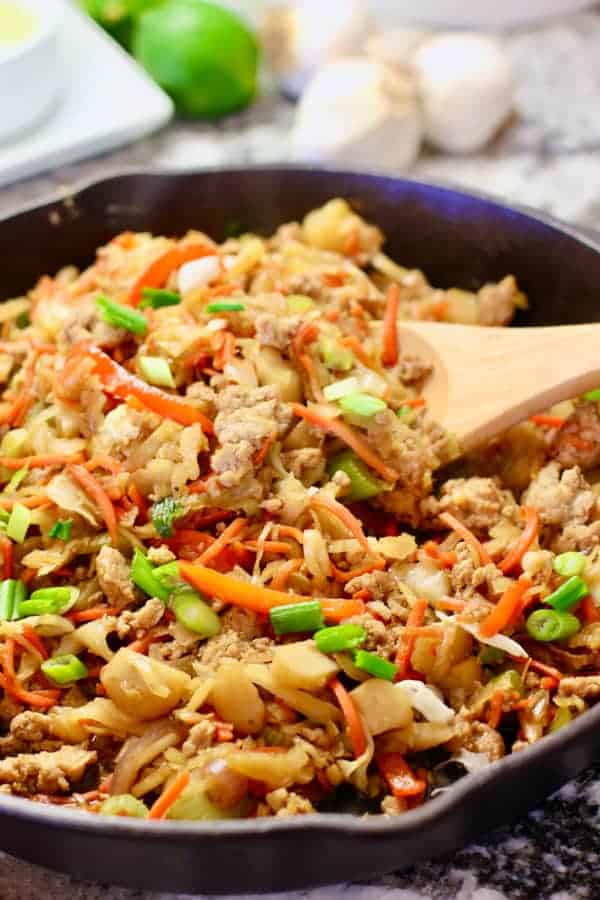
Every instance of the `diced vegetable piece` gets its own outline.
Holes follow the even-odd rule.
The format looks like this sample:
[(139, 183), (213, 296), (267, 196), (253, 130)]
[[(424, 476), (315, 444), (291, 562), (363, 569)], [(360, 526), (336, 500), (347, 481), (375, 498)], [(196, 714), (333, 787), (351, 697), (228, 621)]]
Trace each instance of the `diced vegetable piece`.
[(5, 493), (10, 494), (16, 491), (29, 472), (29, 468), (26, 466), (15, 471), (6, 486)]
[(362, 650), (358, 650), (354, 657), (354, 663), (358, 668), (367, 672), (377, 678), (389, 681), (393, 681), (398, 671), (398, 667), (384, 658), (376, 654)]
[(67, 655), (55, 656), (42, 662), (40, 667), (42, 671), (50, 680), (59, 685), (66, 685), (87, 678), (88, 674), (87, 668), (81, 660), (76, 656), (72, 654), (65, 654)]
[(357, 416), (365, 418), (371, 418), (388, 407), (383, 400), (365, 393), (359, 392), (355, 392), (340, 398), (339, 405), (344, 413), (353, 416)]
[(265, 783), (273, 789), (288, 786), (296, 782), (309, 761), (307, 753), (299, 746), (293, 746), (289, 751), (272, 753), (258, 750), (235, 750), (227, 755), (227, 764), (230, 769), (248, 778)]
[(6, 527), (6, 536), (17, 543), (23, 543), (32, 518), (32, 511), (20, 503), (16, 502), (13, 507)]
[(17, 582), (13, 579), (5, 579), (0, 585), (0, 621), (12, 621), (15, 605), (15, 590)]
[(410, 406), (406, 405), (402, 405), (397, 411), (397, 416), (400, 418), (404, 418), (414, 411)]
[(574, 576), (580, 576), (584, 571), (586, 564), (586, 557), (582, 552), (570, 551), (561, 554), (555, 557), (553, 564), (554, 571), (564, 577), (568, 578)]
[(105, 815), (125, 817), (145, 818), (148, 813), (148, 809), (144, 803), (139, 799), (130, 794), (123, 794), (109, 797), (105, 800), (100, 809), (100, 814)]
[(164, 580), (165, 584), (168, 585), (179, 579), (179, 572), (178, 563), (175, 559), (174, 561), (164, 564), (153, 569), (153, 573), (154, 577), (162, 581)]
[(572, 713), (568, 707), (564, 706), (559, 708), (556, 712), (549, 729), (551, 733), (555, 732), (567, 725), (572, 721)]
[(146, 287), (142, 291), (142, 299), (139, 305), (140, 310), (149, 307), (156, 309), (163, 307), (171, 306), (180, 304), (181, 300), (180, 294), (168, 290)]
[(270, 610), (270, 620), (276, 634), (280, 635), (297, 632), (311, 632), (323, 627), (323, 617), (320, 603), (317, 599), (303, 603), (293, 604), (276, 607)]
[(50, 588), (43, 588), (33, 592), (28, 599), (24, 599), (19, 603), (17, 612), (19, 618), (35, 615), (62, 615), (74, 606), (79, 596), (80, 590), (75, 587), (54, 587)]
[(515, 694), (521, 697), (524, 695), (524, 686), (520, 673), (513, 669), (509, 669), (490, 679), (476, 694), (469, 706), (470, 711), (478, 714), (482, 711), (484, 707), (499, 690), (506, 695)]
[(218, 668), (210, 695), (211, 701), (217, 713), (222, 720), (232, 723), (236, 731), (245, 735), (258, 733), (264, 727), (266, 713), (265, 706), (256, 687), (249, 678), (242, 663), (233, 661)]
[(298, 294), (293, 294), (286, 297), (286, 303), (288, 310), (291, 314), (300, 314), (308, 311), (314, 307), (315, 303), (313, 299), (307, 296)]
[(161, 357), (147, 356), (141, 356), (139, 359), (139, 366), (141, 373), (146, 381), (151, 384), (164, 387), (175, 388), (176, 384), (169, 364), (167, 360)]
[(424, 560), (413, 564), (409, 564), (402, 568), (402, 580), (409, 586), (416, 596), (434, 602), (449, 594), (450, 590), (450, 584), (447, 573), (432, 562)]
[[(326, 337), (319, 340), (319, 349), (324, 363), (327, 368), (337, 371), (348, 371), (354, 366), (354, 355), (351, 350), (343, 346), (337, 341), (331, 338)], [(328, 399), (336, 399), (330, 398), (325, 395)]]
[(184, 511), (182, 503), (176, 497), (170, 496), (162, 499), (154, 504), (151, 510), (151, 515), (152, 523), (156, 531), (161, 537), (170, 538), (173, 536), (173, 526), (174, 520), (181, 516)]
[(140, 550), (136, 548), (133, 559), (131, 573), (131, 578), (133, 582), (147, 594), (152, 597), (157, 597), (166, 603), (169, 597), (170, 591), (169, 587), (162, 583), (154, 574), (154, 568), (152, 564), (144, 555)]
[(48, 533), (48, 537), (57, 539), (66, 542), (70, 541), (73, 520), (66, 520), (62, 521), (57, 521)]
[(600, 388), (596, 389), (587, 392), (583, 395), (585, 400), (591, 401), (593, 402), (600, 401)]
[(300, 375), (288, 361), (284, 360), (281, 354), (277, 349), (262, 345), (259, 352), (252, 358), (260, 385), (273, 385), (278, 388), (282, 401), (293, 402), (300, 400), (303, 395), (302, 381)]
[(320, 652), (325, 653), (334, 653), (357, 649), (366, 639), (367, 635), (365, 630), (362, 626), (353, 624), (344, 624), (325, 628), (320, 630), (313, 636), (316, 645)]
[(221, 629), (221, 623), (218, 616), (196, 591), (189, 587), (183, 585), (175, 589), (170, 599), (170, 604), (179, 623), (189, 630), (206, 638), (217, 635)]
[(580, 630), (581, 625), (577, 617), (570, 613), (552, 609), (546, 610), (541, 609), (531, 613), (526, 622), (527, 631), (531, 637), (540, 642), (548, 642), (570, 638)]
[(350, 695), (363, 719), (367, 729), (373, 736), (395, 729), (405, 727), (413, 721), (413, 714), (410, 699), (397, 685), (393, 685), (390, 681), (374, 678), (366, 681), (351, 691)]
[(370, 470), (352, 450), (346, 450), (331, 458), (327, 467), (328, 473), (332, 478), (336, 471), (341, 471), (349, 477), (351, 483), (350, 491), (343, 496), (344, 501), (351, 503), (366, 500), (381, 493), (385, 488), (385, 484), (375, 477)]
[(145, 315), (130, 307), (118, 303), (103, 295), (96, 297), (96, 305), (100, 311), (101, 317), (104, 321), (110, 325), (124, 329), (136, 335), (145, 335), (147, 331), (148, 325)]
[(272, 670), (273, 678), (278, 682), (289, 687), (309, 690), (317, 690), (323, 688), (327, 682), (338, 670), (337, 664), (329, 657), (319, 651), (313, 639), (307, 641), (292, 643), (279, 646), (274, 651)]
[(333, 382), (323, 388), (323, 395), (328, 402), (333, 402), (357, 391), (358, 389), (358, 380), (354, 377), (350, 377), (345, 379)]
[(208, 797), (202, 779), (191, 781), (168, 810), (166, 818), (171, 820), (204, 821), (234, 818), (243, 816), (243, 810), (240, 806), (229, 809), (225, 809), (212, 802)]
[(166, 664), (124, 647), (119, 650), (101, 670), (100, 679), (108, 696), (120, 710), (133, 717), (142, 720), (151, 720), (168, 714), (180, 701), (188, 689), (191, 678), (184, 672)]
[(561, 612), (567, 612), (572, 608), (585, 596), (589, 593), (589, 589), (586, 583), (578, 576), (574, 575), (565, 582), (556, 590), (548, 596), (544, 598), (544, 602), (555, 609)]
[(206, 307), (206, 312), (211, 313), (237, 312), (245, 310), (245, 304), (237, 301), (216, 301), (208, 304)]

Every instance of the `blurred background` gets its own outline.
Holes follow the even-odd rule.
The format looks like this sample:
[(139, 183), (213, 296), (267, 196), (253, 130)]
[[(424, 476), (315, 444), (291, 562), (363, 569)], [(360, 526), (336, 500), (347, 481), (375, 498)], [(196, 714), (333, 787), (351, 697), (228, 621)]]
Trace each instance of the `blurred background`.
[(189, 168), (293, 161), (407, 174), (417, 178), (449, 181), (544, 209), (581, 224), (600, 227), (600, 5), (579, 0), (277, 0), (6, 0), (0, 0), (0, 213), (85, 180), (136, 167)]

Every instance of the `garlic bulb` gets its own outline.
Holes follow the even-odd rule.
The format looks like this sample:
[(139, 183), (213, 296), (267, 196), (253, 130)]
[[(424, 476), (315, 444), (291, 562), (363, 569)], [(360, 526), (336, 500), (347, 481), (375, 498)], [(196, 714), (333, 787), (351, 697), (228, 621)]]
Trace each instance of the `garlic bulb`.
[(489, 37), (472, 33), (447, 33), (432, 38), (419, 45), (410, 58), (418, 80), (424, 121), (425, 135), (428, 141), (440, 149), (454, 153), (469, 153), (481, 149), (490, 139), (510, 114), (513, 104), (513, 87), (510, 60), (498, 42)]
[(397, 170), (407, 168), (413, 164), (418, 155), (422, 134), (421, 118), (415, 96), (412, 81), (401, 72), (365, 58), (345, 58), (331, 62), (318, 71), (308, 84), (299, 104), (291, 140), (291, 151), (294, 159), (308, 161), (326, 161)]
[(370, 28), (365, 0), (304, 0), (296, 5), (278, 6), (268, 10), (261, 33), (266, 56), (284, 92), (294, 98), (299, 96), (308, 80), (318, 67), (337, 57), (352, 54), (359, 51)]

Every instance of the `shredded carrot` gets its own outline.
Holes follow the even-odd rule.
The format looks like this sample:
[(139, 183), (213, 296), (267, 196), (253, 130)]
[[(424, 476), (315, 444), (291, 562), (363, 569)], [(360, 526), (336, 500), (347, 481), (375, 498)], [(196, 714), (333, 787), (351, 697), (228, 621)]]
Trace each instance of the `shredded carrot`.
[(277, 525), (277, 533), (279, 537), (289, 537), (293, 539), (302, 545), (304, 540), (304, 536), (303, 532), (299, 529), (292, 526), (284, 525)]
[(98, 480), (82, 466), (78, 465), (68, 465), (67, 470), (96, 504), (106, 524), (113, 545), (118, 543), (118, 525), (114, 507), (107, 493)]
[(85, 468), (89, 471), (92, 471), (98, 468), (101, 468), (113, 474), (118, 474), (123, 471), (123, 466), (116, 458), (106, 455), (98, 455), (93, 457), (85, 464)]
[[(416, 636), (413, 634), (409, 634), (402, 641), (401, 647), (398, 649), (395, 661), (398, 667), (398, 671), (395, 680), (398, 681), (408, 677), (410, 670), (411, 659), (415, 646)], [(425, 617), (425, 613), (428, 607), (428, 601), (423, 598), (419, 598), (415, 602), (408, 616), (406, 625), (410, 628), (422, 628)]]
[(53, 502), (43, 495), (36, 495), (23, 498), (0, 498), (0, 508), (11, 510), (17, 501), (27, 508), (42, 508), (52, 506)]
[[(27, 585), (37, 576), (38, 570), (31, 568), (26, 568), (21, 574), (21, 580)], [(56, 570), (54, 574), (61, 576), (61, 570)]]
[(278, 591), (286, 591), (290, 576), (300, 569), (303, 563), (303, 560), (296, 558), (284, 562), (277, 571), (270, 584), (271, 589)]
[(143, 496), (137, 487), (137, 485), (133, 481), (128, 485), (127, 492), (129, 497), (138, 508), (138, 514), (143, 524), (144, 523), (148, 522), (149, 518), (148, 506)]
[(371, 601), (373, 599), (372, 592), (366, 588), (362, 588), (353, 594), (353, 598), (367, 602)]
[(222, 342), (220, 347), (213, 357), (213, 365), (216, 370), (223, 371), (226, 364), (232, 361), (235, 355), (235, 335), (229, 331), (222, 331)]
[(413, 409), (417, 409), (426, 405), (426, 400), (422, 397), (412, 398), (406, 399), (402, 401), (403, 405), (408, 406)]
[(188, 770), (182, 770), (154, 803), (148, 813), (147, 818), (156, 820), (165, 818), (166, 814), (186, 788), (190, 780), (190, 774)]
[(575, 434), (568, 433), (563, 435), (561, 438), (562, 443), (566, 443), (570, 444), (577, 449), (587, 453), (593, 450), (595, 446), (594, 443)]
[(362, 528), (361, 522), (342, 504), (325, 493), (321, 492), (311, 497), (311, 506), (324, 510), (339, 520), (359, 543), (367, 553), (371, 553), (372, 551)]
[(544, 676), (540, 681), (541, 687), (547, 690), (555, 690), (559, 686), (560, 682), (556, 679), (550, 676)]
[(302, 324), (298, 330), (292, 341), (292, 345), (295, 353), (298, 358), (303, 354), (305, 344), (314, 342), (319, 334), (319, 328), (317, 324), (311, 320)]
[(346, 273), (342, 271), (331, 273), (322, 273), (321, 278), (324, 284), (329, 287), (339, 287), (344, 285), (347, 279)]
[(256, 584), (242, 581), (229, 575), (220, 573), (203, 565), (193, 564), (183, 560), (179, 560), (179, 571), (182, 578), (187, 581), (200, 592), (210, 596), (219, 598), (225, 602), (261, 613), (268, 613), (272, 607), (298, 602), (306, 602), (306, 597), (266, 588)]
[(381, 459), (358, 434), (353, 428), (336, 418), (329, 419), (319, 414), (313, 409), (294, 402), (292, 408), (294, 413), (316, 427), (338, 438), (345, 443), (368, 465), (377, 472), (387, 481), (397, 481), (399, 476), (397, 471), (386, 464)]
[(600, 621), (600, 613), (590, 594), (581, 599), (580, 608), (582, 616), (586, 624), (591, 624)]
[(367, 747), (367, 739), (362, 719), (356, 707), (352, 698), (337, 677), (334, 677), (330, 680), (329, 685), (333, 692), (345, 718), (354, 751), (355, 758), (359, 758), (365, 751)]
[(4, 650), (0, 659), (3, 672), (0, 676), (0, 684), (5, 692), (21, 703), (41, 709), (47, 709), (55, 705), (60, 695), (60, 690), (52, 690), (35, 692), (29, 691), (23, 688), (16, 677), (14, 665), (15, 645), (14, 639), (10, 638), (5, 641)]
[(481, 564), (488, 564), (492, 563), (492, 559), (475, 535), (462, 523), (451, 514), (447, 512), (443, 512), (439, 517), (451, 530), (455, 531), (476, 554)]
[(498, 728), (502, 715), (502, 709), (505, 697), (503, 690), (496, 690), (491, 698), (487, 721), (489, 726), (494, 729)]
[(340, 622), (351, 617), (364, 614), (365, 610), (365, 606), (363, 601), (356, 596), (349, 598), (325, 598), (321, 600), (321, 607), (324, 618), (329, 621)]
[(216, 285), (203, 289), (203, 294), (206, 299), (210, 299), (227, 296), (231, 295), (235, 290), (240, 289), (240, 284), (233, 282), (229, 282)]
[(160, 288), (164, 286), (172, 272), (181, 267), (185, 263), (209, 255), (215, 255), (215, 248), (207, 243), (197, 243), (170, 248), (163, 252), (158, 258), (153, 260), (135, 281), (129, 293), (129, 303), (135, 307), (139, 304), (142, 297), (143, 289), (147, 287)]
[(400, 300), (400, 290), (397, 283), (391, 283), (388, 289), (386, 299), (386, 307), (383, 328), (383, 340), (382, 363), (386, 366), (394, 366), (398, 361), (398, 344), (397, 323)]
[(465, 608), (465, 601), (458, 599), (447, 597), (437, 599), (434, 603), (434, 607), (437, 609), (455, 612), (462, 612)]
[(414, 626), (407, 624), (404, 628), (402, 634), (403, 637), (416, 638), (423, 637), (439, 639), (443, 636), (443, 625), (428, 625)]
[(3, 579), (9, 579), (13, 577), (14, 559), (14, 549), (12, 541), (4, 535), (0, 535), (0, 547), (2, 551), (3, 561)]
[(36, 348), (32, 348), (32, 357), (23, 369), (24, 374), (22, 387), (6, 413), (0, 417), (0, 424), (7, 424), (15, 427), (21, 425), (33, 403), (35, 399), (33, 392), (33, 387), (36, 366), (40, 353)]
[(532, 587), (532, 581), (522, 576), (518, 581), (512, 583), (506, 590), (490, 614), (480, 622), (479, 630), (482, 637), (491, 638), (508, 625), (521, 611), (524, 594)]
[(445, 568), (451, 568), (457, 563), (457, 554), (453, 551), (442, 551), (434, 541), (428, 541), (423, 545), (423, 549), (428, 556)]
[(290, 545), (283, 541), (268, 541), (260, 542), (256, 540), (246, 540), (241, 546), (256, 553), (261, 549), (268, 553), (281, 554), (289, 554), (290, 550)]
[(345, 336), (341, 341), (341, 344), (351, 350), (359, 361), (368, 368), (373, 368), (373, 361), (365, 350), (357, 337), (353, 335)]
[(206, 545), (212, 545), (216, 540), (208, 533), (193, 529), (177, 529), (171, 538), (164, 539), (168, 546), (182, 546), (184, 545), (197, 548), (199, 544)]
[(196, 561), (196, 563), (203, 566), (215, 560), (219, 555), (240, 533), (245, 527), (247, 523), (247, 519), (243, 517), (237, 518), (226, 527), (218, 538), (208, 547), (203, 552)]
[(505, 558), (497, 565), (504, 574), (508, 574), (520, 563), (521, 559), (538, 536), (540, 528), (540, 519), (538, 511), (534, 507), (526, 506), (522, 506), (521, 512), (525, 519), (525, 526), (523, 531), (518, 539)]
[(422, 795), (426, 789), (427, 782), (418, 778), (401, 754), (397, 752), (377, 754), (376, 761), (380, 772), (387, 784), (394, 797), (399, 798), (413, 797)]
[(265, 440), (262, 446), (255, 455), (253, 461), (254, 466), (258, 468), (263, 464), (271, 448), (274, 444), (277, 438), (277, 431), (273, 430)]
[(553, 428), (561, 428), (565, 421), (565, 419), (560, 417), (542, 414), (529, 416), (529, 421), (539, 426)]
[(345, 584), (357, 577), (367, 574), (374, 571), (385, 569), (385, 560), (382, 558), (375, 558), (372, 563), (347, 571), (341, 570), (331, 563), (332, 571), (335, 580), (339, 583)]
[(17, 470), (23, 468), (35, 468), (59, 465), (77, 464), (82, 462), (84, 457), (80, 454), (50, 454), (46, 455), (38, 455), (19, 458), (9, 457), (0, 457), (0, 466), (6, 468), (13, 470)]
[(47, 659), (49, 655), (42, 640), (40, 638), (36, 633), (31, 625), (24, 623), (21, 626), (22, 632), (27, 641), (34, 647), (43, 659)]
[(85, 610), (71, 612), (65, 614), (65, 617), (75, 624), (83, 623), (97, 620), (105, 616), (112, 616), (117, 615), (121, 612), (120, 608), (107, 606), (91, 607)]
[(314, 361), (308, 354), (304, 353), (299, 355), (298, 360), (304, 370), (315, 401), (319, 403), (324, 403), (326, 402), (318, 377)]

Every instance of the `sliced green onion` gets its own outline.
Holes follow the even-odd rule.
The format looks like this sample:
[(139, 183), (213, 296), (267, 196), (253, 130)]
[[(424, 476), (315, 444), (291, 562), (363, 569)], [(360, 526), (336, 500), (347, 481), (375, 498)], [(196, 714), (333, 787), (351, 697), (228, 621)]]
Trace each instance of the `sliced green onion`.
[(505, 658), (505, 652), (497, 648), (486, 645), (485, 644), (481, 649), (479, 656), (480, 662), (484, 665), (492, 665), (501, 664)]
[(329, 369), (343, 371), (348, 371), (354, 366), (354, 355), (351, 350), (342, 346), (337, 340), (330, 338), (322, 338), (319, 342), (319, 349), (325, 366)]
[(173, 521), (183, 514), (183, 507), (180, 501), (176, 498), (171, 496), (163, 499), (154, 504), (151, 510), (151, 516), (152, 522), (157, 533), (162, 537), (169, 538), (173, 536)]
[(71, 535), (71, 531), (74, 521), (69, 519), (56, 522), (48, 533), (48, 537), (58, 539), (65, 542), (69, 542)]
[(556, 712), (548, 731), (552, 733), (569, 724), (572, 719), (572, 713), (568, 707), (560, 707)]
[(96, 297), (96, 305), (100, 312), (102, 318), (107, 324), (125, 329), (130, 332), (138, 335), (142, 335), (146, 334), (148, 326), (146, 318), (143, 314), (136, 310), (118, 303), (103, 295)]
[(354, 624), (342, 624), (342, 625), (327, 627), (316, 632), (313, 637), (318, 649), (323, 653), (334, 653), (357, 649), (366, 639), (367, 635), (366, 631), (362, 626)]
[(333, 402), (357, 391), (359, 386), (357, 378), (353, 376), (342, 380), (334, 382), (328, 385), (323, 388), (323, 395), (328, 402)]
[(71, 609), (79, 598), (80, 590), (75, 587), (50, 587), (40, 589), (32, 593), (28, 599), (23, 599), (18, 605), (18, 617), (21, 618), (34, 615), (42, 615), (49, 614), (62, 615)]
[(149, 307), (156, 309), (158, 308), (177, 305), (181, 303), (181, 295), (175, 292), (166, 290), (146, 287), (142, 291), (142, 298), (138, 308), (143, 309)]
[(176, 589), (171, 596), (170, 604), (175, 614), (176, 620), (187, 629), (204, 637), (213, 637), (221, 631), (221, 623), (219, 617), (214, 611), (196, 591), (186, 585)]
[(18, 543), (23, 543), (32, 518), (32, 511), (26, 507), (19, 503), (15, 503), (11, 512), (6, 528), (6, 536)]
[(15, 602), (15, 590), (17, 582), (13, 579), (6, 579), (1, 582), (0, 587), (0, 621), (11, 621), (13, 617)]
[(100, 814), (114, 816), (143, 818), (147, 817), (148, 809), (144, 803), (139, 799), (130, 794), (109, 796), (103, 803), (99, 810)]
[(87, 668), (81, 660), (76, 656), (72, 654), (66, 654), (48, 659), (43, 662), (40, 667), (43, 673), (56, 684), (63, 685), (69, 684), (85, 678), (89, 675)]
[(564, 577), (569, 577), (583, 574), (586, 564), (586, 558), (582, 552), (570, 551), (561, 554), (555, 557), (553, 564), (554, 571)]
[(362, 650), (358, 650), (355, 655), (353, 662), (356, 667), (367, 672), (375, 677), (393, 682), (398, 671), (398, 667), (384, 658), (376, 654)]
[(174, 561), (162, 565), (155, 568), (153, 572), (154, 577), (160, 580), (164, 580), (167, 585), (170, 580), (179, 580), (179, 572), (178, 563), (175, 559)]
[(156, 597), (166, 603), (169, 597), (170, 591), (154, 574), (154, 568), (152, 564), (140, 550), (136, 548), (133, 559), (131, 571), (131, 578), (134, 583), (149, 596)]
[(600, 401), (600, 387), (599, 389), (595, 389), (585, 393), (583, 396), (585, 400), (592, 401)]
[(291, 314), (300, 314), (309, 311), (315, 307), (315, 303), (312, 298), (305, 295), (294, 294), (292, 295), (288, 295), (286, 299), (287, 308)]
[(24, 582), (19, 580), (16, 583), (14, 595), (14, 603), (12, 617), (12, 621), (19, 619), (20, 615), (19, 611), (22, 604), (27, 599), (27, 588)]
[(145, 356), (139, 357), (139, 366), (141, 373), (146, 381), (151, 384), (164, 387), (175, 388), (176, 384), (168, 361), (161, 357)]
[(21, 483), (27, 475), (29, 471), (28, 467), (24, 467), (14, 472), (14, 473), (7, 484), (5, 488), (5, 493), (10, 494), (17, 490)]
[(215, 301), (207, 305), (205, 309), (206, 312), (211, 313), (236, 312), (245, 310), (245, 305), (238, 301)]
[(589, 589), (587, 585), (579, 576), (575, 575), (570, 578), (565, 582), (555, 591), (545, 598), (543, 602), (557, 610), (563, 612), (570, 610), (580, 600), (589, 593)]
[(343, 496), (343, 500), (350, 503), (368, 499), (379, 494), (384, 490), (385, 486), (381, 481), (374, 477), (369, 469), (355, 453), (350, 450), (346, 450), (331, 458), (326, 469), (332, 478), (336, 471), (341, 471), (349, 477), (351, 483), (349, 493)]
[(298, 632), (312, 632), (323, 627), (323, 618), (321, 605), (318, 599), (304, 602), (288, 604), (276, 607), (270, 610), (270, 620), (276, 635)]
[(551, 609), (547, 610), (540, 609), (532, 613), (528, 618), (526, 622), (527, 633), (538, 642), (547, 642), (569, 638), (578, 632), (581, 626), (577, 617), (567, 612), (563, 612)]
[(340, 399), (339, 404), (344, 413), (358, 416), (366, 418), (371, 418), (387, 408), (387, 404), (382, 400), (369, 394), (358, 392), (354, 392)]
[(400, 407), (397, 411), (397, 417), (401, 418), (405, 417), (414, 411), (410, 406), (405, 404)]

